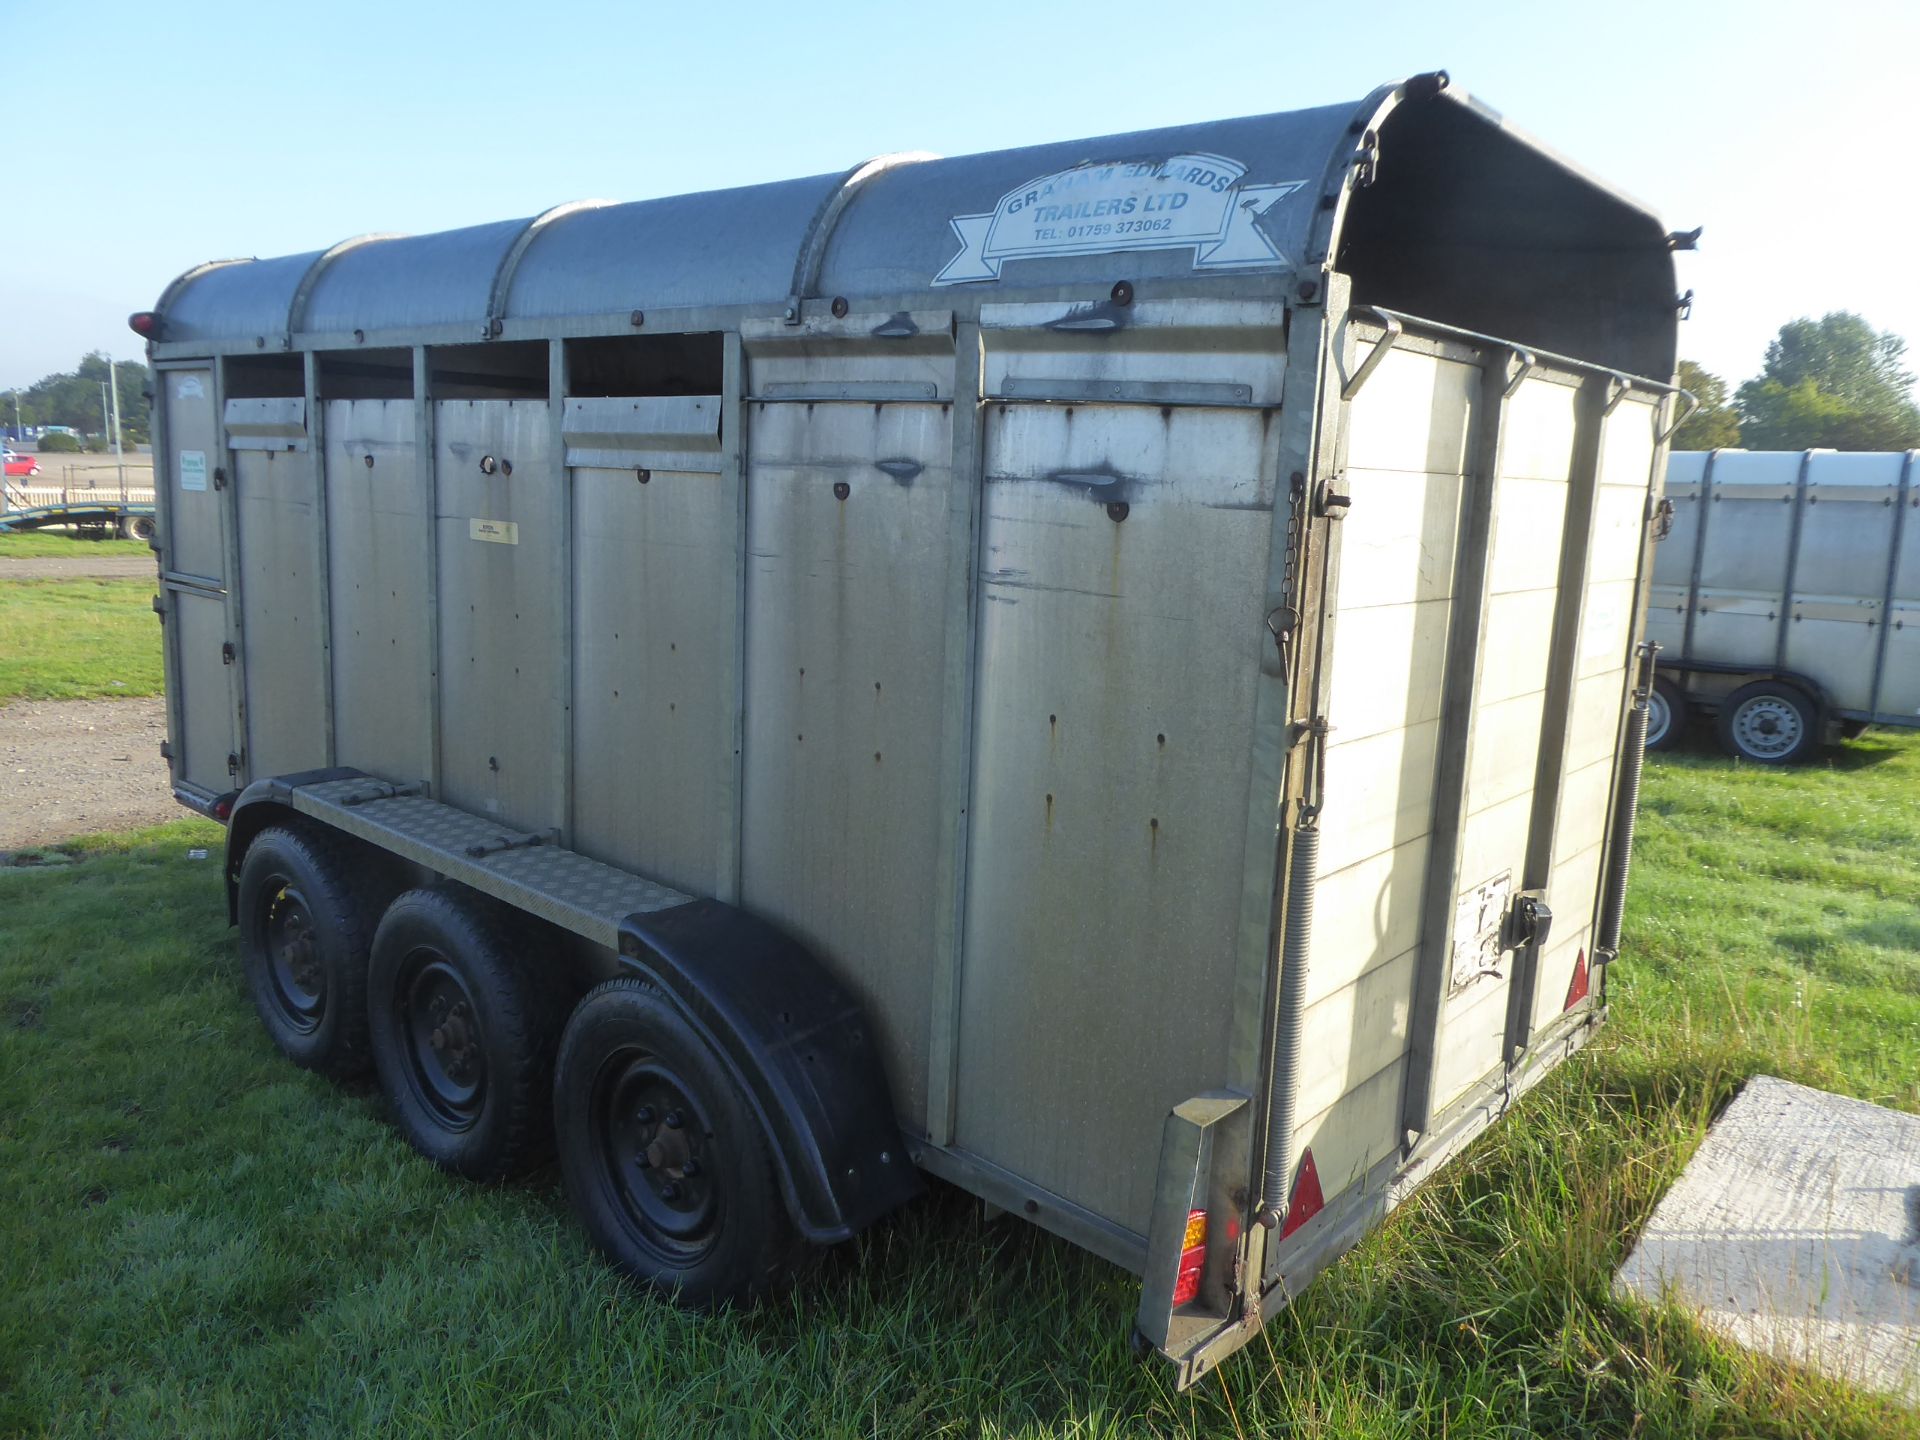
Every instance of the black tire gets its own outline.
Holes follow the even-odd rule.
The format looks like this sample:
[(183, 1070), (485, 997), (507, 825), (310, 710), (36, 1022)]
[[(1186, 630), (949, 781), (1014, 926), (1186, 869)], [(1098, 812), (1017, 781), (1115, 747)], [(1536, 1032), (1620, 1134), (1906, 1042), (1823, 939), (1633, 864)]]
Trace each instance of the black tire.
[(621, 1272), (692, 1308), (710, 1308), (763, 1295), (785, 1280), (800, 1252), (761, 1123), (722, 1061), (657, 989), (636, 977), (620, 977), (599, 985), (580, 1003), (566, 1027), (556, 1068), (554, 1102), (560, 1164), (574, 1210), (598, 1247)]
[(151, 541), (155, 533), (155, 522), (151, 516), (131, 516), (122, 520), (120, 527), (121, 538), (130, 540)]
[(557, 979), (529, 949), (510, 918), (481, 898), (443, 887), (405, 891), (388, 907), (373, 940), (367, 999), (374, 1062), (398, 1128), (413, 1147), (443, 1169), (469, 1179), (488, 1182), (525, 1172), (551, 1157), (552, 1144), (548, 1107), (561, 1013)]
[(348, 1078), (365, 1072), (369, 1064), (366, 993), (370, 944), (380, 909), (369, 865), (327, 832), (292, 826), (271, 826), (255, 836), (242, 861), (237, 890), (238, 922), (243, 972), (264, 1027), (279, 1049), (298, 1065), (335, 1078)]
[(1820, 744), (1818, 704), (1796, 686), (1778, 680), (1758, 680), (1734, 690), (1722, 703), (1718, 718), (1718, 732), (1722, 746), (1731, 756), (1759, 764), (1782, 766), (1800, 762), (1814, 752)]
[(1665, 751), (1676, 747), (1686, 735), (1690, 718), (1689, 704), (1679, 686), (1665, 676), (1656, 676), (1650, 693), (1646, 748), (1650, 751)]

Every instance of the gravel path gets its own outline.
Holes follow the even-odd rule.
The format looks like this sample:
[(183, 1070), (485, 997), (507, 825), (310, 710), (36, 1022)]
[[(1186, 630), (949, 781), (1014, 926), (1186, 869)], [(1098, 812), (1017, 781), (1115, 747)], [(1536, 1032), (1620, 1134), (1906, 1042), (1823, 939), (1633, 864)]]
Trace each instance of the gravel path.
[(97, 557), (0, 557), (0, 580), (55, 579), (92, 579), (137, 578), (157, 579), (156, 559), (137, 555), (108, 555)]
[(187, 816), (187, 811), (172, 798), (168, 768), (158, 749), (166, 733), (164, 697), (120, 700), (22, 701), (0, 708), (0, 853), (56, 842), (82, 834), (132, 828)]

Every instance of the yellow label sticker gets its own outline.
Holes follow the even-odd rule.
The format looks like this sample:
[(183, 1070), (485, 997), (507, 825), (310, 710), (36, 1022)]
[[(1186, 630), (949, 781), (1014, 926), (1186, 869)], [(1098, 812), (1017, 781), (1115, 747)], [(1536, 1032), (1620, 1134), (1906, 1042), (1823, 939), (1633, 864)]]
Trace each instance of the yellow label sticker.
[(477, 518), (470, 518), (470, 539), (512, 545), (518, 545), (518, 526), (516, 522), (508, 522)]

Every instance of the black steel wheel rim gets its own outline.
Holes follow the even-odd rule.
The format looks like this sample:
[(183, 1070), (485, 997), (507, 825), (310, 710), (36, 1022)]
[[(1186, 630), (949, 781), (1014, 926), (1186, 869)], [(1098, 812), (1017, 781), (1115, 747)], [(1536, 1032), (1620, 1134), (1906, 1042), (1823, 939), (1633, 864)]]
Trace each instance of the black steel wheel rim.
[(717, 1244), (724, 1209), (713, 1162), (719, 1142), (709, 1115), (693, 1087), (668, 1059), (640, 1046), (618, 1049), (603, 1062), (597, 1074), (589, 1112), (592, 1151), (603, 1186), (636, 1243), (665, 1268), (687, 1268)]
[(417, 1101), (447, 1130), (462, 1131), (474, 1125), (484, 1105), (487, 1073), (484, 1040), (473, 995), (457, 968), (438, 950), (426, 946), (412, 951), (401, 966), (400, 1027), (406, 1077)]
[(261, 888), (260, 912), (257, 921), (267, 960), (275, 1004), (285, 1022), (301, 1034), (311, 1033), (320, 1025), (326, 1006), (326, 978), (311, 910), (301, 889), (286, 875), (273, 875)]

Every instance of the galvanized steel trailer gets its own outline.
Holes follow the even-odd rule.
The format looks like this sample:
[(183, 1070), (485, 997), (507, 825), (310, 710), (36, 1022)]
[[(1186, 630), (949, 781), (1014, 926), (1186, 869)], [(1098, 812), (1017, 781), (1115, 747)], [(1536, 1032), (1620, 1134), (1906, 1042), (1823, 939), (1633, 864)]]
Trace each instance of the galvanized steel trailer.
[(462, 1174), (498, 1175), (538, 1153), (546, 1084), (568, 1189), (594, 1237), (627, 1271), (700, 1301), (750, 1293), (778, 1275), (786, 1237), (843, 1238), (914, 1193), (918, 1166), (1143, 1275), (1138, 1333), (1191, 1383), (1598, 1024), (1618, 935), (1645, 705), (1639, 641), (1665, 438), (1675, 422), (1673, 240), (1651, 214), (1536, 146), (1435, 74), (1346, 105), (949, 160), (889, 156), (838, 175), (644, 203), (564, 205), (532, 219), (189, 271), (141, 317), (158, 376), (171, 765), (181, 799), (228, 820), (232, 909), (263, 1021), (291, 1056), (327, 1071), (375, 1061), (412, 1143)]
[(1660, 670), (1650, 701), (1649, 746), (1677, 745), (1694, 714), (1713, 717), (1722, 745), (1737, 758), (1780, 765), (1805, 759), (1837, 731), (1855, 733), (1869, 725), (1920, 726), (1920, 525), (1912, 514), (1920, 505), (1920, 452), (1752, 451), (1674, 452), (1668, 463), (1665, 492), (1673, 507), (1672, 533), (1658, 551), (1647, 632), (1661, 647)]

